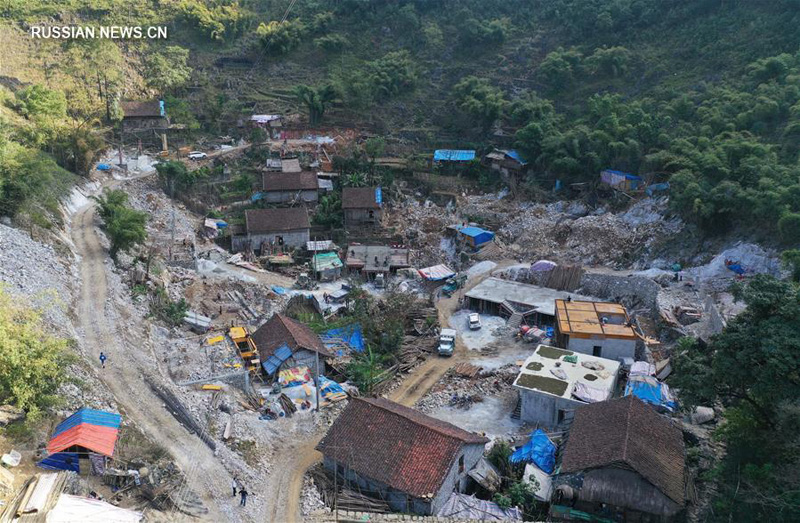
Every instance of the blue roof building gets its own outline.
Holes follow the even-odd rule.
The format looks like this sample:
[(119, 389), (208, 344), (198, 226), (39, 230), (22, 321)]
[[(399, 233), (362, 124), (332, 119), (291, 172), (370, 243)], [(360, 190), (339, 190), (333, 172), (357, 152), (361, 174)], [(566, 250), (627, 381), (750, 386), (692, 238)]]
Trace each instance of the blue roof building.
[(474, 150), (457, 150), (441, 149), (439, 150), (435, 150), (434, 155), (434, 162), (466, 162), (474, 160), (476, 154)]

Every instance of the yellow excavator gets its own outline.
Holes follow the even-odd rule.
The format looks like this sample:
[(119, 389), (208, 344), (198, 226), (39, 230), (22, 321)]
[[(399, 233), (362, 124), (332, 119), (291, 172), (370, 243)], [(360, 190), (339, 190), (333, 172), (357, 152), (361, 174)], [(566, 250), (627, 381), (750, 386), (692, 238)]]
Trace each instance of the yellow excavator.
[(252, 338), (245, 327), (235, 326), (230, 328), (228, 335), (234, 343), (247, 369), (252, 373), (256, 375), (260, 373), (260, 368), (261, 364), (256, 346)]

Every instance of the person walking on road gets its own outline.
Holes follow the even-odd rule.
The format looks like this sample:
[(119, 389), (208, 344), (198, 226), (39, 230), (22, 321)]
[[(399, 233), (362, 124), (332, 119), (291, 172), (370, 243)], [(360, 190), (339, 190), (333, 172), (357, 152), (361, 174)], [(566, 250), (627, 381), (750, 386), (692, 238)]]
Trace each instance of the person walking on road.
[(240, 506), (246, 506), (246, 504), (248, 493), (244, 487), (241, 487), (240, 492), (241, 499), (240, 502)]
[(105, 368), (105, 364), (107, 357), (102, 351), (99, 356), (99, 359), (103, 368)]
[(233, 497), (235, 497), (237, 493), (238, 481), (237, 477), (234, 476), (231, 484), (233, 493)]

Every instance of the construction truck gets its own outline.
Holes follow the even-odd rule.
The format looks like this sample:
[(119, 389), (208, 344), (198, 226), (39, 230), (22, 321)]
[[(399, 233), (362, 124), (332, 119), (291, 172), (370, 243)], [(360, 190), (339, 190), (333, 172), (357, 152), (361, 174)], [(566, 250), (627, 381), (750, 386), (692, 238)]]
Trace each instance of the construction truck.
[(251, 373), (260, 374), (261, 364), (256, 346), (252, 338), (245, 327), (235, 326), (230, 328), (228, 335), (236, 347), (239, 354), (243, 361), (245, 366)]
[(455, 339), (457, 332), (453, 329), (442, 329), (439, 337), (438, 354), (441, 356), (452, 356), (454, 351), (455, 345)]
[(448, 297), (452, 297), (453, 294), (459, 289), (463, 287), (466, 282), (467, 278), (466, 274), (460, 274), (450, 278), (445, 284), (442, 289), (442, 293)]

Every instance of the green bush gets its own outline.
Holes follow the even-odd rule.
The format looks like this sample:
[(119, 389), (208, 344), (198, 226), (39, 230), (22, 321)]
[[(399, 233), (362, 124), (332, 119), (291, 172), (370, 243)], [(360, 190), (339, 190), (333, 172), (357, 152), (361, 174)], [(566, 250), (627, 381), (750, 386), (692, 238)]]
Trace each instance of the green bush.
[(800, 213), (787, 213), (779, 219), (777, 224), (780, 235), (783, 242), (791, 244), (796, 244), (800, 243)]

